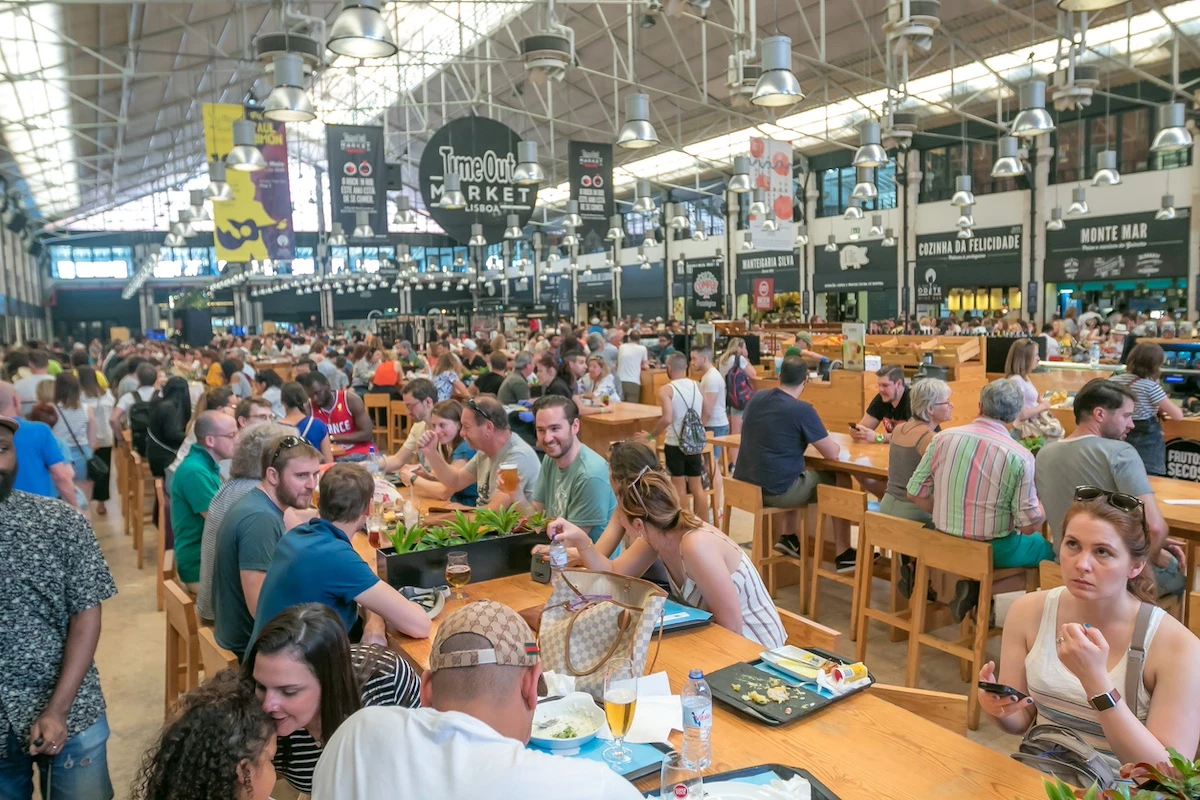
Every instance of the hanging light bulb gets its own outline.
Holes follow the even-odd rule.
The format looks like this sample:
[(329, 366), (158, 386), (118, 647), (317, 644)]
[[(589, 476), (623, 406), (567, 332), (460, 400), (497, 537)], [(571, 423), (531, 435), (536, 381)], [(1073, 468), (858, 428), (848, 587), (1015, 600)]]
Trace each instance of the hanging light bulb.
[(1176, 219), (1176, 210), (1174, 206), (1174, 198), (1172, 194), (1167, 194), (1162, 197), (1161, 208), (1155, 212), (1155, 219), (1160, 221)]
[(808, 246), (810, 239), (807, 229), (807, 224), (802, 222), (797, 225), (796, 230), (796, 234), (794, 244), (797, 247)]
[(749, 216), (755, 217), (765, 215), (767, 211), (766, 195), (765, 190), (761, 187), (756, 187), (753, 191), (753, 199), (749, 206), (748, 211)]
[(564, 226), (570, 226), (576, 228), (582, 227), (583, 223), (582, 219), (579, 213), (579, 204), (577, 200), (569, 200), (567, 203), (566, 212), (563, 219)]
[(330, 234), (327, 241), (330, 246), (345, 246), (347, 242), (341, 223), (336, 221), (332, 223)]
[(1127, 0), (1057, 0), (1057, 6), (1060, 11), (1075, 12), (1089, 12), (1098, 11), (1123, 5)]
[(396, 248), (396, 259), (399, 264), (405, 267), (413, 266), (414, 260), (411, 255), (410, 246), (406, 244), (399, 244)]
[(652, 189), (651, 184), (648, 180), (638, 179), (636, 186), (636, 197), (631, 210), (638, 213), (653, 213), (656, 209), (653, 199), (651, 195)]
[(849, 241), (858, 241), (860, 237), (860, 233), (858, 229), (852, 229), (848, 235)]
[(189, 210), (193, 221), (210, 221), (211, 217), (207, 209), (205, 202), (205, 191), (201, 189), (196, 189), (189, 192), (190, 202)]
[(834, 253), (838, 251), (838, 248), (835, 235), (831, 234), (828, 237), (827, 243), (824, 248), (826, 252)]
[(751, 164), (749, 156), (741, 155), (734, 158), (733, 174), (729, 182), (727, 187), (729, 191), (738, 194), (746, 193), (751, 191), (753, 187), (749, 173)]
[(973, 205), (966, 205), (961, 207), (959, 216), (956, 222), (956, 226), (961, 229), (964, 228), (973, 228), (975, 224), (972, 213)]
[(456, 173), (448, 170), (443, 179), (443, 192), (436, 204), (439, 208), (447, 210), (463, 210), (466, 206), (466, 201), (461, 189), (461, 183), (460, 176)]
[(774, 212), (770, 210), (768, 210), (762, 222), (761, 230), (764, 232), (774, 232), (778, 231), (778, 224)]
[(782, 34), (763, 38), (762, 72), (755, 86), (750, 102), (756, 105), (773, 108), (779, 108), (792, 105), (804, 99), (804, 94), (798, 81), (792, 70), (791, 38)]
[(190, 211), (184, 210), (178, 211), (178, 222), (172, 225), (171, 230), (175, 234), (182, 239), (190, 238), (196, 234), (190, 223), (191, 219)]
[(616, 143), (618, 146), (628, 149), (641, 149), (656, 146), (659, 142), (659, 138), (653, 126), (649, 120), (649, 96), (645, 94), (635, 93), (626, 96), (626, 121), (620, 130)]
[(274, 87), (268, 96), (263, 107), (263, 116), (270, 120), (284, 122), (304, 122), (316, 119), (317, 114), (305, 90), (303, 61), (299, 55), (285, 52), (275, 56), (273, 62), (274, 68), (273, 83)]
[(517, 143), (517, 158), (518, 162), (512, 174), (513, 181), (519, 185), (529, 186), (541, 183), (546, 180), (546, 175), (538, 162), (537, 147), (536, 141), (524, 140)]
[(860, 145), (856, 150), (852, 162), (855, 167), (873, 168), (882, 166), (888, 163), (889, 159), (886, 152), (880, 144), (880, 126), (878, 122), (873, 120), (869, 120), (860, 126)]
[(507, 224), (503, 236), (504, 240), (517, 240), (521, 239), (523, 232), (519, 222), (519, 216), (515, 214), (507, 214)]
[(743, 233), (742, 250), (745, 251), (749, 251), (755, 248), (751, 232), (747, 230)]
[(208, 164), (209, 178), (209, 185), (205, 192), (206, 197), (214, 202), (227, 202), (234, 199), (234, 193), (226, 181), (226, 167), (224, 161), (218, 159)]
[(969, 239), (973, 238), (974, 234), (972, 229), (968, 227), (963, 227), (965, 228), (960, 228), (957, 234), (957, 239)]
[(610, 228), (607, 233), (605, 239), (618, 242), (624, 238), (625, 234), (623, 228), (623, 217), (619, 214), (615, 214), (610, 219)]
[(857, 182), (854, 187), (851, 194), (851, 198), (865, 201), (873, 199), (878, 197), (878, 191), (873, 179), (872, 169), (867, 167), (856, 167)]
[(882, 215), (876, 214), (872, 216), (872, 223), (870, 229), (870, 235), (877, 236), (884, 234)]
[(411, 208), (411, 203), (410, 198), (406, 195), (401, 195), (397, 200), (397, 212), (393, 219), (393, 223), (397, 225), (411, 225), (416, 223), (416, 216), (414, 212)]
[(1097, 186), (1105, 185), (1106, 186), (1117, 185), (1121, 183), (1121, 177), (1116, 165), (1116, 152), (1112, 150), (1105, 150), (1097, 153), (1096, 171), (1093, 176), (1092, 185)]
[(972, 190), (972, 183), (970, 175), (958, 175), (955, 180), (956, 190), (949, 201), (952, 206), (961, 207), (972, 206), (976, 202)]
[(683, 204), (675, 203), (670, 204), (671, 214), (668, 225), (671, 229), (676, 231), (685, 230), (690, 226), (690, 220), (683, 212)]
[(1067, 211), (1067, 215), (1086, 215), (1090, 213), (1088, 205), (1086, 200), (1084, 187), (1080, 186), (1075, 188), (1072, 192), (1072, 202)]
[[(483, 234), (483, 228), (482, 224), (476, 223), (471, 224), (471, 236), (468, 242), (468, 246), (479, 247), (486, 247), (488, 243)], [(515, 219), (515, 215), (509, 215), (510, 222)]]
[(575, 227), (572, 225), (567, 225), (565, 233), (562, 240), (562, 246), (570, 248), (576, 247), (578, 244), (578, 238), (575, 232)]
[(1027, 139), (1035, 138), (1049, 133), (1055, 130), (1054, 122), (1045, 107), (1045, 82), (1037, 80), (1022, 84), (1019, 91), (1020, 101), (1020, 110), (1011, 123), (1011, 135), (1018, 138)]
[(708, 237), (706, 231), (702, 228), (698, 227), (692, 232), (691, 237), (693, 241), (705, 241)]
[(860, 201), (852, 198), (849, 202), (846, 210), (843, 215), (843, 219), (850, 220), (860, 220), (863, 218), (863, 214)]
[(1183, 103), (1171, 103), (1159, 107), (1157, 114), (1157, 131), (1153, 139), (1150, 149), (1153, 153), (1166, 152), (1172, 152), (1186, 149), (1191, 147), (1193, 141), (1192, 136), (1185, 126), (1185, 108)]
[(355, 213), (356, 221), (356, 225), (350, 237), (356, 239), (367, 238), (373, 238), (375, 233), (370, 223), (370, 212), (366, 211), (359, 211)]
[(655, 230), (652, 228), (647, 230), (646, 235), (641, 246), (644, 247), (654, 247), (659, 244), (656, 237)]
[(1019, 156), (1019, 143), (1017, 139), (1011, 136), (1000, 136), (998, 143), (998, 158), (994, 163), (990, 175), (995, 178), (1015, 178), (1025, 173), (1025, 167)]
[(884, 233), (884, 237), (881, 244), (885, 247), (892, 247), (896, 246), (896, 241), (893, 228), (887, 228)]
[(380, 12), (382, 0), (346, 0), (343, 10), (338, 16), (330, 30), (326, 47), (334, 53), (358, 59), (369, 59), (387, 58), (395, 54), (398, 50), (387, 24)]
[(255, 172), (267, 168), (267, 163), (257, 145), (256, 136), (256, 123), (251, 120), (242, 119), (233, 121), (232, 128), (233, 147), (226, 156), (225, 163), (228, 168), (245, 172)]

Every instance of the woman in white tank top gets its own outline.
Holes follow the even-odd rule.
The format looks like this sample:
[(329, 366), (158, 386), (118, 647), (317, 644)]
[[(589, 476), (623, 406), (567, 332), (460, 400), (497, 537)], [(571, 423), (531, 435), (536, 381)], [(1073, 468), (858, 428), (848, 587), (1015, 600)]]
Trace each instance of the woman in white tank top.
[[(1157, 607), (1150, 608), (1141, 642), (1144, 664), (1135, 659), (1139, 611), (1145, 601), (1153, 602), (1158, 595), (1148, 560), (1153, 550), (1140, 501), (1129, 495), (1114, 495), (1092, 487), (1077, 487), (1075, 501), (1066, 514), (1060, 554), (1064, 586), (1028, 594), (1013, 603), (1004, 625), (999, 678), (991, 661), (980, 670), (979, 680), (1003, 684), (1029, 696), (1020, 698), (979, 691), (980, 705), (1008, 732), (1021, 735), (1033, 724), (1051, 723), (1073, 729), (1115, 768), (1126, 763), (1167, 761), (1168, 746), (1192, 759), (1200, 742), (1200, 639)], [(1126, 696), (1128, 669), (1140, 669), (1135, 701)]]

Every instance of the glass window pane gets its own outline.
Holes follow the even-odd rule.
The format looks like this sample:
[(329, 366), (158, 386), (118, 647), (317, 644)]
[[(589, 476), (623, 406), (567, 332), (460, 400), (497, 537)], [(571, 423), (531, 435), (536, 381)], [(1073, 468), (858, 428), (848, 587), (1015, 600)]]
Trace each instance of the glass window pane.
[(876, 169), (876, 182), (878, 193), (875, 208), (881, 210), (897, 208), (897, 190), (895, 176), (895, 161), (890, 161), (885, 165)]
[(940, 201), (949, 199), (953, 190), (953, 175), (950, 149), (946, 147), (939, 147), (922, 152), (923, 167), (919, 201), (924, 202)]
[(1083, 124), (1083, 120), (1072, 120), (1067, 122), (1059, 124), (1055, 135), (1056, 139), (1055, 148), (1055, 183), (1070, 183), (1081, 179), (1080, 168), (1081, 164)]
[(1150, 124), (1150, 109), (1142, 107), (1125, 112), (1120, 116), (1120, 136), (1121, 144), (1118, 154), (1119, 169), (1123, 172), (1134, 172), (1147, 171), (1149, 162)]
[(838, 179), (840, 195), (839, 204), (835, 212), (838, 215), (842, 214), (848, 206), (854, 186), (856, 182), (856, 171), (854, 167), (844, 167), (839, 170), (839, 179)]
[(834, 216), (840, 213), (838, 209), (840, 204), (839, 197), (839, 188), (838, 169), (828, 169), (821, 172), (820, 185), (820, 192), (818, 210), (818, 217)]

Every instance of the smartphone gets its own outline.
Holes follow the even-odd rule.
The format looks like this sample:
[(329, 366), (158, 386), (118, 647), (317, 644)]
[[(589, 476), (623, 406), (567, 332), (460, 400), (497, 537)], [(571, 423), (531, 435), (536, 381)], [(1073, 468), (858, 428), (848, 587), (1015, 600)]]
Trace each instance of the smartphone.
[(1010, 696), (1018, 700), (1022, 700), (1029, 699), (1027, 695), (1009, 686), (1002, 684), (982, 681), (978, 681), (978, 688), (989, 693), (1001, 696)]
[(858, 427), (856, 423), (848, 423), (849, 429), (849, 430), (854, 431), (856, 431)]

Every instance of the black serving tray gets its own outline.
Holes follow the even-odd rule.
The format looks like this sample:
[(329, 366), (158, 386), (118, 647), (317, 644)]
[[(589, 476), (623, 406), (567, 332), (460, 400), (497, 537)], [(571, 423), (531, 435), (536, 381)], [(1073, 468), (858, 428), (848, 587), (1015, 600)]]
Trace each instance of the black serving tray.
[[(801, 777), (809, 782), (812, 788), (812, 800), (840, 800), (840, 798), (806, 770), (775, 764), (766, 764), (704, 776), (704, 782), (731, 781), (751, 777), (765, 773), (772, 773), (781, 780), (787, 780), (797, 776)], [(644, 793), (645, 798), (659, 798), (659, 792), (652, 790)]]

